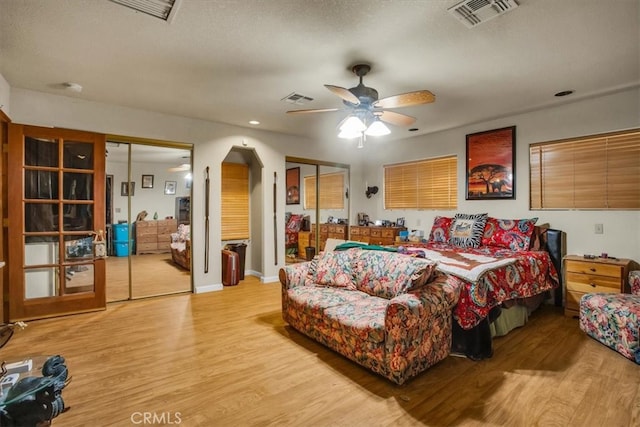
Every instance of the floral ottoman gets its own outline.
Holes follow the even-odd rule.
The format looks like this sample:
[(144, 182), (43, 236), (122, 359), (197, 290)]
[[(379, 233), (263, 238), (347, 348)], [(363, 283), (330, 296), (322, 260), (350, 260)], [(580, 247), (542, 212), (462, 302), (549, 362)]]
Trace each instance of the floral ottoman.
[(613, 349), (634, 362), (640, 364), (640, 271), (632, 271), (629, 276), (632, 294), (612, 293), (590, 293), (583, 296), (580, 302), (580, 328), (586, 333), (603, 344)]

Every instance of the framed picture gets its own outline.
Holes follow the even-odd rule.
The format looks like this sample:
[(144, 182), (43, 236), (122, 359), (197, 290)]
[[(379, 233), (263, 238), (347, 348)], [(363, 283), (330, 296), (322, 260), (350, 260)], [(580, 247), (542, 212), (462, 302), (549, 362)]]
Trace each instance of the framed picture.
[(135, 184), (135, 182), (122, 182), (121, 185), (121, 196), (134, 196)]
[(154, 180), (154, 175), (142, 175), (142, 183), (141, 187), (144, 188), (153, 188)]
[(466, 135), (466, 200), (501, 199), (515, 199), (515, 126)]
[(176, 181), (165, 181), (164, 194), (167, 195), (172, 195), (176, 194)]
[(396, 222), (396, 226), (399, 227), (404, 227), (405, 225), (405, 218), (403, 217), (399, 217), (401, 218), (397, 218)]
[(300, 204), (300, 168), (298, 167), (286, 169), (286, 205)]

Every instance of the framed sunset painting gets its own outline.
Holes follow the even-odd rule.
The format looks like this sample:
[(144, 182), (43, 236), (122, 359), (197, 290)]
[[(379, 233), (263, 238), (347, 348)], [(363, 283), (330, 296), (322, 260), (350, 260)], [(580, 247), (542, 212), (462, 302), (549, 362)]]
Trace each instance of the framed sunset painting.
[(501, 199), (515, 199), (515, 126), (503, 128), (466, 135), (466, 200)]

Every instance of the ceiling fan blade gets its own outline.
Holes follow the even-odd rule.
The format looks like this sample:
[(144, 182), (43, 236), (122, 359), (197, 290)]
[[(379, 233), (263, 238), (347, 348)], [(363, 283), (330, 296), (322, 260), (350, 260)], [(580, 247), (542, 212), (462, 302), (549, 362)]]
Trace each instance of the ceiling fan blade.
[(380, 119), (385, 122), (398, 126), (409, 126), (414, 123), (416, 119), (414, 117), (399, 113), (391, 111), (381, 111), (383, 112), (374, 114), (379, 115)]
[(377, 108), (398, 108), (435, 102), (435, 96), (429, 90), (421, 90), (392, 96), (381, 99), (374, 103), (373, 106)]
[(334, 108), (328, 108), (326, 109), (313, 109), (293, 110), (288, 111), (285, 113), (292, 114), (302, 114), (311, 113), (328, 112), (332, 112), (341, 110), (342, 109)]
[(326, 88), (330, 90), (330, 91), (344, 100), (351, 103), (355, 105), (359, 105), (360, 101), (357, 96), (345, 88), (331, 85), (325, 85)]

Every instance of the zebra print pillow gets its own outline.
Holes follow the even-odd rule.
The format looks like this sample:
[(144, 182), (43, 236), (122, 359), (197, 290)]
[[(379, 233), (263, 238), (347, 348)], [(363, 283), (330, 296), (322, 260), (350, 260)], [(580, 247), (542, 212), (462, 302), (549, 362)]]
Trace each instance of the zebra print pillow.
[(449, 243), (454, 246), (465, 248), (476, 248), (480, 246), (486, 222), (488, 217), (488, 213), (478, 214), (459, 214), (461, 213), (455, 215), (451, 227)]

